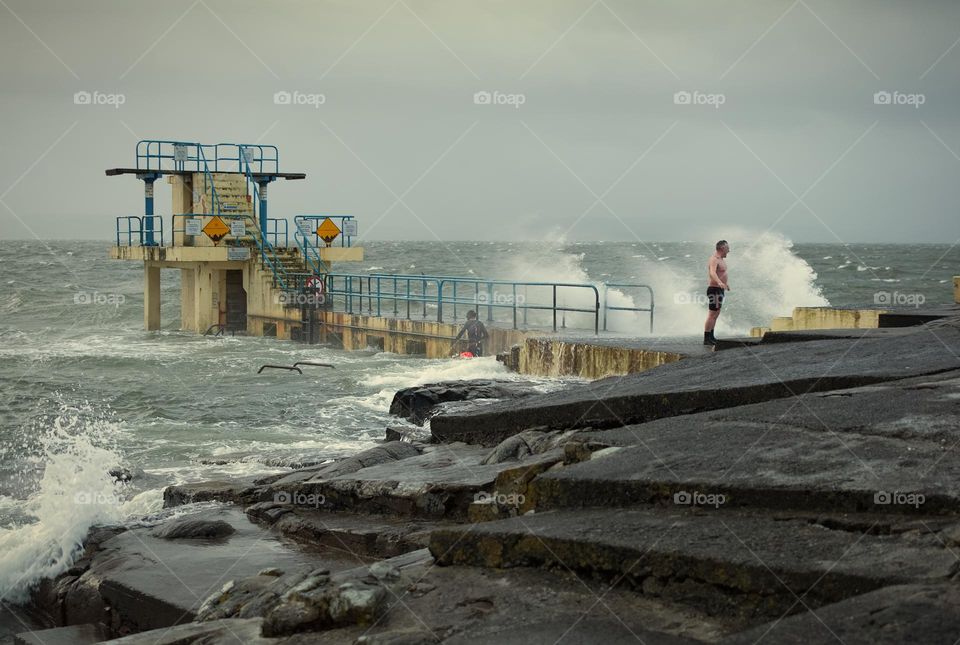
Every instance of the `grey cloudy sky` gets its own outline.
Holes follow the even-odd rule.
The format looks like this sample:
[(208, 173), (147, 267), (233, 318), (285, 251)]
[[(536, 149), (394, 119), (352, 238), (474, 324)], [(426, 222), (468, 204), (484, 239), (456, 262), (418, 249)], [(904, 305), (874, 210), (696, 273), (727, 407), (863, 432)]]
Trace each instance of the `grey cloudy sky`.
[[(131, 177), (106, 178), (104, 168), (132, 165), (137, 139), (263, 142), (280, 146), (282, 170), (307, 172), (307, 181), (277, 183), (270, 191), (272, 214), (351, 213), (360, 218), (361, 233), (373, 239), (480, 239), (661, 240), (702, 239), (723, 224), (756, 232), (773, 229), (797, 241), (955, 241), (960, 235), (960, 109), (960, 2), (787, 0), (641, 2), (634, 0), (450, 0), (258, 1), (1, 0), (0, 5), (0, 132), (0, 238), (112, 238), (115, 216), (142, 213), (142, 184)], [(124, 95), (123, 106), (74, 104), (77, 91)], [(320, 106), (275, 104), (277, 91), (324, 95)], [(521, 95), (522, 105), (476, 103), (476, 92)], [(158, 213), (169, 214), (169, 188), (158, 188)]]

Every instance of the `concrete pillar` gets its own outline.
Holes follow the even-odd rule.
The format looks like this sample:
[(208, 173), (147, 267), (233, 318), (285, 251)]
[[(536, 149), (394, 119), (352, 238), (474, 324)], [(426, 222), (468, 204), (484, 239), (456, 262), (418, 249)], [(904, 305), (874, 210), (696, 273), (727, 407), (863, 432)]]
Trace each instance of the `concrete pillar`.
[(194, 326), (198, 333), (204, 333), (210, 324), (208, 312), (209, 308), (208, 302), (212, 291), (209, 279), (209, 273), (203, 263), (198, 263), (194, 269), (195, 273), (194, 284)]
[(145, 262), (144, 273), (144, 327), (146, 331), (160, 330), (160, 286), (161, 284), (160, 267)]
[[(188, 175), (175, 175), (167, 177), (172, 189), (171, 214), (184, 214), (192, 212), (193, 204), (192, 176)], [(183, 218), (174, 218), (175, 226), (171, 226), (171, 236), (174, 246), (184, 246), (185, 237), (183, 233), (172, 234), (173, 229), (182, 229), (184, 225)]]
[[(195, 326), (196, 320), (196, 303), (195, 299), (196, 295), (195, 291), (196, 271), (195, 267), (181, 269), (181, 330), (198, 332)], [(198, 330), (201, 332), (205, 330)]]
[(226, 270), (218, 268), (215, 272), (216, 295), (212, 302), (215, 312), (215, 322), (222, 323), (226, 323), (227, 289), (227, 283)]

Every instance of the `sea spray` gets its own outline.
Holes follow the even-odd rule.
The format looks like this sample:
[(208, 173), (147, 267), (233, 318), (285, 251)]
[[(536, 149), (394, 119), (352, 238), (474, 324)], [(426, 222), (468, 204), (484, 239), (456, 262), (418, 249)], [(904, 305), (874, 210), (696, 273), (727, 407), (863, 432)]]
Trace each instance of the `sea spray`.
[[(22, 509), (27, 518), (0, 530), (0, 599), (16, 602), (25, 600), (31, 585), (43, 578), (57, 575), (68, 568), (77, 557), (89, 528), (98, 524), (117, 524), (127, 516), (123, 500), (125, 485), (109, 474), (121, 461), (115, 447), (119, 425), (85, 404), (76, 406), (63, 404), (55, 416), (46, 416), (27, 434), (24, 443), (6, 447), (2, 455), (3, 461), (14, 460), (24, 467), (16, 479), (27, 490), (10, 492), (27, 494)], [(36, 481), (34, 468), (42, 468), (42, 473)]]
[[(513, 257), (509, 263), (509, 279), (527, 281), (550, 281), (595, 284), (600, 292), (601, 303), (613, 307), (649, 307), (649, 296), (644, 289), (621, 287), (604, 289), (602, 282), (649, 284), (655, 295), (654, 337), (697, 336), (702, 330), (706, 312), (707, 260), (714, 251), (713, 244), (692, 242), (672, 243), (681, 252), (663, 256), (659, 244), (638, 242), (629, 254), (622, 248), (611, 245), (610, 253), (620, 253), (618, 277), (595, 276), (587, 270), (591, 260), (582, 253), (572, 251), (576, 246), (551, 244), (549, 250)], [(769, 232), (758, 234), (745, 231), (729, 231), (733, 251), (728, 258), (731, 288), (717, 329), (720, 334), (747, 334), (752, 326), (768, 326), (773, 317), (789, 315), (796, 306), (825, 306), (829, 304), (816, 283), (817, 275), (807, 262), (794, 253), (792, 242), (781, 235)], [(648, 313), (610, 310), (606, 314), (608, 331), (643, 336), (650, 335)], [(594, 305), (593, 294), (586, 290), (565, 290), (558, 303), (565, 307), (590, 310)], [(592, 330), (593, 314), (562, 313), (567, 329)], [(537, 313), (536, 320), (540, 326), (550, 325), (544, 313)]]

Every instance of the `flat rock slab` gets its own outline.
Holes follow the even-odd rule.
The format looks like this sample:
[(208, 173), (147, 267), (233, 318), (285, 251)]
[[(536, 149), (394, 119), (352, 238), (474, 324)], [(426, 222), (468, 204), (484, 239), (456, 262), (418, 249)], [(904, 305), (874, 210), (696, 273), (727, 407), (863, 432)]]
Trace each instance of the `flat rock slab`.
[(907, 333), (881, 339), (874, 338), (814, 341), (800, 345), (774, 344), (715, 352), (702, 358), (683, 360), (640, 373), (608, 378), (513, 402), (496, 403), (472, 412), (439, 415), (430, 420), (434, 440), (443, 442), (460, 441), (493, 446), (512, 434), (531, 428), (611, 428), (683, 414), (755, 403), (804, 393), (852, 387), (934, 373), (960, 368), (960, 330), (952, 323), (944, 324), (933, 323)]
[(802, 342), (818, 340), (853, 339), (886, 339), (897, 338), (915, 333), (916, 329), (892, 328), (844, 328), (842, 329), (795, 330), (767, 331), (761, 339), (763, 344), (794, 342)]
[(525, 645), (577, 642), (618, 643), (632, 633), (648, 645), (684, 645), (707, 640), (714, 641), (731, 630), (727, 623), (687, 607), (671, 605), (619, 588), (613, 589), (565, 570), (550, 571), (529, 569), (502, 571), (456, 566), (438, 567), (428, 563), (406, 570), (395, 594), (387, 595), (388, 608), (375, 625), (340, 629), (304, 635), (303, 641), (291, 639), (291, 643), (369, 643), (373, 644), (450, 643), (514, 643), (521, 634)]
[(373, 447), (337, 461), (317, 466), (304, 468), (278, 478), (274, 481), (282, 485), (315, 479), (331, 478), (352, 473), (362, 469), (384, 464), (388, 464), (420, 455), (422, 451), (419, 447), (409, 442), (397, 441), (391, 441)]
[(620, 582), (655, 597), (694, 605), (713, 615), (728, 615), (749, 622), (764, 617), (774, 618), (803, 607), (794, 602), (801, 595), (808, 607), (818, 607), (894, 584), (947, 580), (958, 569), (958, 557), (935, 535), (874, 535), (828, 528), (798, 519), (779, 520), (733, 511), (692, 509), (634, 508), (547, 512), (433, 532), (430, 549), (439, 564), (471, 565), (492, 568), (525, 567), (559, 567)]
[(263, 503), (245, 509), (248, 517), (271, 527), (274, 531), (307, 547), (323, 549), (371, 560), (394, 557), (405, 553), (424, 548), (428, 545), (430, 531), (446, 525), (407, 518), (396, 518), (346, 513), (331, 513), (293, 506)]
[(531, 484), (539, 508), (617, 505), (672, 501), (675, 494), (699, 492), (725, 495), (725, 506), (752, 506), (779, 509), (834, 510), (930, 514), (960, 514), (960, 371), (936, 375), (677, 417), (605, 431), (577, 433), (576, 439), (631, 447), (595, 453), (593, 459), (544, 474)]
[(84, 624), (18, 633), (12, 640), (13, 645), (90, 645), (104, 641), (108, 636), (103, 626), (88, 624)]
[(293, 449), (289, 450), (276, 450), (269, 454), (254, 454), (243, 452), (229, 453), (204, 457), (200, 458), (199, 463), (206, 465), (225, 465), (235, 463), (258, 463), (270, 468), (290, 468), (295, 469), (318, 466), (334, 461), (335, 458), (345, 456), (341, 454), (333, 454), (326, 452), (319, 454), (304, 454), (302, 450)]
[(256, 573), (267, 568), (286, 570), (311, 569), (321, 566), (335, 570), (357, 566), (358, 560), (340, 555), (316, 555), (285, 546), (270, 532), (249, 522), (242, 512), (236, 509), (206, 510), (202, 511), (204, 519), (219, 519), (230, 523), (237, 531), (226, 538), (165, 540), (154, 536), (153, 529), (131, 529), (104, 542), (88, 570), (79, 580), (79, 585), (95, 589), (117, 617), (119, 625), (136, 631), (153, 629), (192, 621), (202, 601), (232, 578)]
[(554, 619), (543, 622), (535, 622), (503, 629), (479, 629), (480, 634), (458, 635), (444, 641), (445, 645), (485, 645), (493, 642), (499, 645), (556, 645), (560, 642), (564, 645), (595, 645), (600, 642), (606, 645), (692, 645), (703, 642), (683, 637), (655, 632), (645, 629), (635, 631), (617, 616), (612, 616), (605, 618), (595, 617), (572, 621)]
[(539, 393), (541, 389), (531, 382), (515, 381), (501, 381), (486, 379), (475, 379), (427, 384), (403, 389), (395, 394), (389, 410), (390, 414), (404, 418), (420, 426), (442, 406), (447, 403), (497, 399), (514, 399), (526, 397)]
[(233, 619), (219, 620), (200, 623), (191, 623), (144, 632), (108, 641), (109, 645), (184, 645), (188, 643), (201, 643), (205, 645), (256, 645), (279, 644), (281, 639), (266, 638), (260, 637), (261, 621), (258, 617), (248, 619)]
[(807, 612), (752, 629), (721, 640), (722, 645), (754, 645), (759, 642), (786, 645), (809, 645), (813, 643), (843, 643), (847, 645), (899, 645), (905, 643), (915, 643), (927, 645), (955, 645), (960, 634), (960, 587), (954, 584), (893, 586), (885, 588), (818, 609), (815, 614)]
[(321, 500), (319, 506), (327, 510), (348, 510), (394, 514), (413, 517), (450, 518), (464, 518), (470, 505), (481, 493), (492, 494), (494, 483), (500, 473), (523, 467), (537, 468), (562, 460), (562, 451), (556, 449), (518, 461), (489, 464), (481, 463), (491, 450), (481, 447), (458, 444), (427, 446), (421, 455), (397, 461), (383, 463), (346, 474), (329, 477), (318, 474), (312, 478), (299, 481), (282, 480), (274, 483), (264, 497), (277, 499), (282, 496), (287, 499)]

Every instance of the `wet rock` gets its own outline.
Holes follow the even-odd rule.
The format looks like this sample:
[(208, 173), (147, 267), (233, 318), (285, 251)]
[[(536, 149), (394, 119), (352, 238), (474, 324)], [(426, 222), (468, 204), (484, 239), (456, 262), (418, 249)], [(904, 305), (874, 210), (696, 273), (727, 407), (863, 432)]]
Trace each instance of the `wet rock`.
[(182, 645), (191, 644), (216, 645), (261, 645), (276, 644), (275, 640), (261, 637), (261, 621), (258, 617), (252, 619), (228, 619), (199, 623), (189, 623), (140, 633), (109, 641), (111, 645)]
[(422, 429), (418, 430), (412, 427), (386, 427), (384, 442), (400, 441), (413, 442), (429, 441), (430, 435), (428, 431)]
[(243, 504), (251, 504), (261, 501), (262, 490), (250, 480), (220, 480), (171, 486), (164, 490), (164, 508), (170, 508), (197, 502), (212, 501)]
[[(97, 537), (105, 540), (81, 564), (82, 575), (66, 575), (40, 584), (34, 602), (47, 608), (56, 623), (103, 623), (115, 634), (126, 634), (172, 626), (193, 620), (212, 589), (221, 589), (220, 604), (242, 615), (243, 609), (271, 599), (258, 595), (273, 584), (290, 585), (299, 572), (311, 571), (322, 565), (339, 571), (356, 567), (356, 560), (329, 554), (311, 554), (282, 545), (276, 536), (249, 523), (239, 509), (204, 509), (195, 515), (169, 521), (172, 533), (178, 533), (184, 525), (183, 520), (222, 521), (237, 530), (228, 539), (163, 539), (154, 534), (155, 528), (146, 527), (132, 528), (109, 537), (107, 532)], [(261, 585), (223, 587), (227, 572), (242, 581), (249, 577), (259, 579)], [(282, 576), (256, 575), (269, 567), (292, 573)]]
[(265, 615), (262, 632), (266, 636), (283, 636), (305, 631), (313, 631), (347, 625), (367, 625), (373, 623), (384, 608), (387, 592), (380, 584), (373, 584), (357, 580), (352, 580), (338, 584), (331, 584), (329, 576), (319, 576), (308, 580), (289, 591), (281, 601)]
[(372, 576), (378, 580), (394, 580), (399, 579), (400, 575), (399, 569), (389, 562), (385, 561), (381, 561), (373, 564), (370, 566), (369, 571)]
[(105, 640), (109, 637), (102, 625), (86, 624), (69, 626), (18, 633), (12, 640), (12, 645), (91, 645)]
[(640, 503), (671, 503), (674, 494), (697, 491), (726, 495), (725, 505), (775, 510), (842, 511), (926, 515), (960, 512), (960, 464), (951, 448), (960, 442), (960, 370), (935, 375), (773, 401), (728, 409), (680, 416), (604, 431), (578, 433), (578, 440), (607, 442), (616, 446), (592, 453), (590, 460), (545, 474), (530, 484), (541, 508), (630, 505)]
[(450, 645), (478, 645), (494, 642), (498, 645), (529, 645), (537, 643), (562, 643), (568, 645), (590, 645), (601, 642), (605, 645), (635, 645), (639, 643), (646, 645), (696, 645), (702, 642), (679, 636), (644, 631), (638, 632), (627, 627), (618, 616), (609, 615), (605, 617), (594, 617), (575, 622), (554, 620), (548, 621), (533, 621), (525, 625), (511, 627), (507, 629), (486, 629), (482, 635), (474, 635), (467, 633), (445, 640)]
[(291, 505), (277, 502), (262, 502), (246, 507), (245, 512), (250, 519), (256, 521), (264, 523), (268, 525), (272, 525), (284, 515), (294, 510)]
[(286, 506), (287, 512), (271, 526), (274, 532), (310, 548), (323, 548), (347, 552), (358, 557), (375, 557), (388, 558), (426, 547), (429, 532), (439, 524), (406, 518), (398, 519), (341, 512), (330, 513), (309, 508)]
[(128, 482), (140, 477), (144, 474), (141, 469), (131, 468), (121, 466), (117, 466), (109, 471), (108, 474), (116, 480), (120, 482)]
[(236, 532), (233, 526), (224, 520), (210, 520), (195, 518), (184, 518), (164, 524), (152, 532), (155, 537), (169, 540), (184, 539), (210, 539), (223, 538), (231, 535)]
[(802, 344), (802, 361), (797, 345), (787, 343), (712, 352), (708, 356), (680, 361), (639, 373), (609, 378), (515, 401), (497, 402), (472, 411), (435, 415), (431, 420), (431, 431), (435, 442), (459, 441), (492, 446), (521, 431), (544, 426), (557, 429), (594, 427), (604, 429), (707, 410), (729, 408), (807, 393), (862, 386), (941, 372), (960, 367), (960, 330), (953, 324), (930, 325), (891, 337), (811, 341)]
[(436, 412), (438, 407), (445, 403), (497, 399), (515, 399), (530, 396), (538, 392), (530, 382), (508, 381), (501, 381), (479, 379), (436, 383), (403, 389), (396, 393), (390, 407), (390, 413), (408, 420), (420, 426)]
[(329, 453), (311, 455), (295, 452), (284, 451), (273, 454), (254, 454), (243, 452), (230, 453), (200, 458), (199, 463), (206, 465), (225, 465), (235, 463), (258, 463), (270, 468), (285, 468), (296, 469), (321, 465), (333, 461), (332, 457)]
[(812, 643), (840, 642), (849, 645), (899, 645), (903, 643), (923, 643), (933, 645), (954, 645), (960, 629), (960, 591), (955, 584), (891, 586), (818, 609), (816, 613), (808, 612), (754, 628), (722, 640), (722, 645), (748, 645), (759, 641), (789, 645), (808, 645)]
[(421, 451), (420, 447), (409, 443), (396, 441), (382, 444), (336, 462), (317, 467), (305, 468), (275, 480), (274, 484), (281, 487), (284, 485), (317, 478), (329, 478), (349, 474), (362, 469), (398, 461), (420, 455)]
[[(461, 445), (427, 446), (421, 454), (401, 460), (387, 462), (334, 476), (319, 472), (315, 477), (280, 480), (271, 487), (270, 496), (283, 495), (290, 499), (322, 501), (324, 510), (345, 510), (431, 519), (457, 519), (466, 517), (468, 508), (478, 493), (494, 491), (492, 487), (499, 473), (522, 466), (532, 466), (544, 462), (554, 463), (562, 457), (551, 452), (531, 456), (522, 461), (499, 464), (480, 464), (489, 451), (483, 448)], [(396, 442), (379, 447), (404, 446), (415, 449), (407, 444)]]
[(529, 456), (543, 453), (562, 445), (576, 431), (556, 432), (549, 432), (534, 430), (528, 430), (508, 438), (502, 442), (486, 457), (482, 460), (480, 464), (493, 464), (519, 460)]
[(777, 519), (722, 509), (617, 508), (546, 512), (489, 523), (434, 531), (430, 548), (440, 565), (464, 564), (499, 569), (521, 566), (565, 567), (587, 577), (596, 576), (655, 593), (663, 601), (691, 603), (713, 615), (726, 615), (745, 624), (761, 618), (776, 618), (788, 612), (803, 610), (795, 598), (804, 593), (804, 604), (812, 609), (893, 584), (947, 580), (954, 572), (957, 559), (935, 534), (887, 536), (828, 529), (801, 519)]

